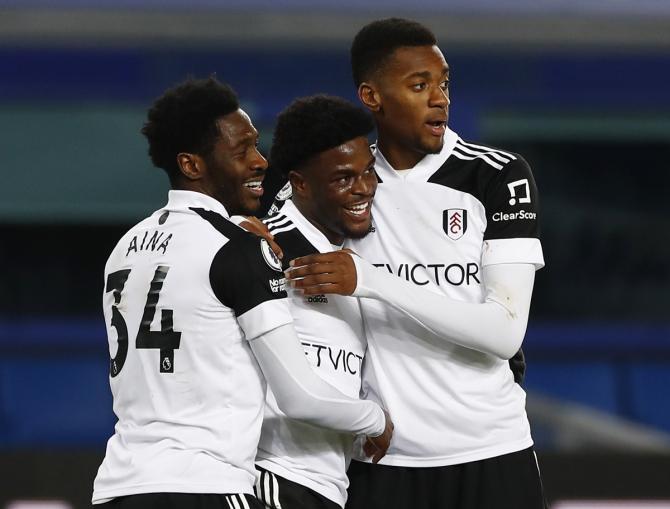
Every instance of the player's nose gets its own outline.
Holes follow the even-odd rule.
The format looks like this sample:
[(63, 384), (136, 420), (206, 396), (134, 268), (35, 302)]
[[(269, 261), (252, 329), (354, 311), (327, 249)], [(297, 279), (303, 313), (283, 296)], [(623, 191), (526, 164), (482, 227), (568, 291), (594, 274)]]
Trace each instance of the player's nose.
[(268, 166), (268, 162), (264, 156), (255, 148), (255, 154), (251, 161), (250, 166), (254, 171), (265, 171)]
[(370, 196), (373, 194), (376, 187), (376, 177), (371, 178), (367, 175), (359, 175), (354, 181), (352, 188), (352, 193), (366, 196)]
[(448, 91), (444, 90), (440, 87), (435, 87), (432, 92), (430, 96), (430, 106), (445, 108), (450, 105), (450, 101)]

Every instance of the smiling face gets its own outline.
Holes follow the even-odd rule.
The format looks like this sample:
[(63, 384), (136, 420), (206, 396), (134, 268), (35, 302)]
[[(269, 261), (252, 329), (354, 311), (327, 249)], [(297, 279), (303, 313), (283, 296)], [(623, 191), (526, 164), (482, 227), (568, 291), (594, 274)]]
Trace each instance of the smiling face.
[(267, 162), (257, 149), (258, 133), (247, 114), (243, 110), (239, 109), (217, 120), (220, 135), (210, 153), (202, 158), (205, 164), (205, 169), (200, 183), (201, 191), (215, 198), (225, 206), (229, 214), (251, 215), (260, 208), (260, 199), (263, 194), (262, 182), (267, 168)]
[(378, 144), (385, 156), (396, 169), (411, 168), (427, 154), (438, 153), (442, 147), (448, 119), (449, 95), (449, 68), (438, 46), (412, 46), (396, 48), (371, 79), (359, 86), (359, 96), (366, 106), (373, 111), (379, 132)]
[(377, 179), (374, 170), (375, 159), (370, 150), (367, 137), (361, 136), (330, 149), (321, 152), (302, 165), (299, 171), (292, 171), (289, 176), (293, 187), (295, 206), (334, 244), (341, 244), (345, 237), (358, 238), (365, 236), (370, 228), (372, 200), (377, 188)]

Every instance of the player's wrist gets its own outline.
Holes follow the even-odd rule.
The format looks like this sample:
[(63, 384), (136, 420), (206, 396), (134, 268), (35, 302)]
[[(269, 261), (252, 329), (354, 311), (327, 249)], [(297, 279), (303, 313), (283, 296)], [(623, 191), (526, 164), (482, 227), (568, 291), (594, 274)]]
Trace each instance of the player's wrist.
[(355, 297), (365, 297), (370, 298), (374, 297), (374, 293), (368, 283), (374, 276), (375, 267), (370, 264), (358, 255), (352, 252), (350, 255), (354, 263), (356, 272), (356, 286), (352, 294)]
[(385, 432), (386, 428), (386, 414), (382, 408), (377, 404), (370, 401), (369, 403), (375, 406), (377, 415), (376, 421), (373, 429), (366, 433), (366, 436), (373, 438), (379, 437)]

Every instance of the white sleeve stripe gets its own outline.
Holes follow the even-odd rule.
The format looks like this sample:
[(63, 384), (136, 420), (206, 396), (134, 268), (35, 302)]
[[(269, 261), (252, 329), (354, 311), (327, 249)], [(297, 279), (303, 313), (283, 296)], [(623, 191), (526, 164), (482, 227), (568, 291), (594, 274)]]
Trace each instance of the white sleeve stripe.
[(464, 160), (474, 160), (478, 158), (483, 160), (496, 169), (500, 170), (504, 167), (499, 164), (488, 158), (485, 154), (481, 154), (476, 156), (469, 156), (461, 153), (457, 151), (458, 147), (455, 147), (452, 154), (458, 158)]
[(291, 230), (296, 228), (297, 227), (293, 224), (291, 223), (285, 226), (281, 227), (280, 227), (273, 229), (274, 228), (269, 228), (270, 231), (273, 235), (279, 233)]
[(478, 152), (470, 149), (464, 146), (458, 145), (453, 149), (459, 151), (460, 153), (464, 153), (475, 157), (479, 157), (485, 159), (491, 158), (490, 160), (498, 163), (507, 164), (509, 161), (500, 156), (496, 155), (497, 154), (491, 152), (485, 153)]
[(263, 501), (264, 501), (266, 505), (271, 505), (270, 494), (270, 477), (269, 472), (265, 471), (267, 472), (263, 472), (262, 476), (264, 477), (263, 482)]
[(479, 149), (483, 150), (487, 152), (491, 152), (492, 151), (510, 158), (514, 160), (518, 159), (513, 154), (503, 151), (499, 149), (493, 149), (490, 147), (479, 145), (473, 143), (467, 142), (461, 139), (457, 140), (457, 141), (471, 148)]
[(237, 499), (237, 495), (232, 495), (231, 498), (232, 504), (234, 509), (242, 509)]
[(272, 477), (274, 490), (273, 499), (273, 503), (275, 508), (278, 509), (282, 509), (281, 505), (279, 501), (279, 485), (277, 479), (275, 475), (271, 473)]
[(277, 215), (269, 218), (263, 219), (263, 222), (268, 225), (279, 221), (284, 219), (288, 219), (286, 215), (284, 214), (279, 214)]
[(465, 144), (457, 143), (457, 148), (465, 153), (477, 156), (480, 155), (485, 155), (490, 156), (498, 161), (502, 163), (508, 163), (512, 160), (493, 151), (486, 152), (478, 151), (480, 150), (475, 150), (469, 147)]
[(499, 158), (504, 159), (504, 162), (508, 162), (512, 160), (516, 159), (516, 157), (506, 152), (496, 149), (466, 142), (461, 139), (457, 139), (457, 145), (462, 147), (466, 147), (474, 152), (490, 154), (496, 154)]
[(266, 223), (269, 229), (277, 228), (283, 226), (287, 224), (291, 224), (291, 222), (289, 218), (285, 216), (281, 218), (281, 220), (270, 223)]
[(230, 496), (226, 496), (226, 501), (228, 505), (229, 509), (234, 509), (231, 503), (231, 498)]
[(237, 496), (239, 496), (243, 509), (250, 509), (250, 507), (246, 498), (245, 494), (241, 494)]
[(263, 501), (262, 487), (262, 478), (263, 474), (261, 471), (260, 474), (254, 486), (254, 493), (256, 497), (257, 498), (262, 501)]
[(265, 502), (264, 492), (263, 487), (263, 483), (264, 473), (260, 471), (260, 475), (256, 484), (255, 487), (256, 494), (257, 498), (263, 502)]

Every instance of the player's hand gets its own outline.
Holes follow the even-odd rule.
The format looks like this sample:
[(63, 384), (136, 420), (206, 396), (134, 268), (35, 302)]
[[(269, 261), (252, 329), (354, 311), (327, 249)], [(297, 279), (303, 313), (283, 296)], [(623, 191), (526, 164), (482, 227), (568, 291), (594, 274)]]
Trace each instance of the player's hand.
[(344, 295), (352, 295), (357, 285), (357, 277), (356, 268), (350, 250), (344, 249), (339, 251), (309, 255), (295, 259), (290, 262), (290, 267), (285, 273), (288, 283), (294, 288), (299, 290), (305, 295), (337, 294)]
[(253, 216), (246, 216), (244, 221), (240, 222), (239, 226), (252, 233), (266, 240), (275, 254), (279, 259), (283, 259), (283, 252), (280, 246), (274, 241), (274, 237), (268, 229), (266, 224), (259, 219)]
[(386, 421), (384, 432), (380, 435), (376, 437), (366, 437), (366, 441), (363, 446), (363, 450), (366, 456), (372, 457), (372, 463), (378, 463), (385, 455), (390, 445), (393, 433), (394, 427), (393, 423), (390, 418), (389, 414), (384, 410)]

